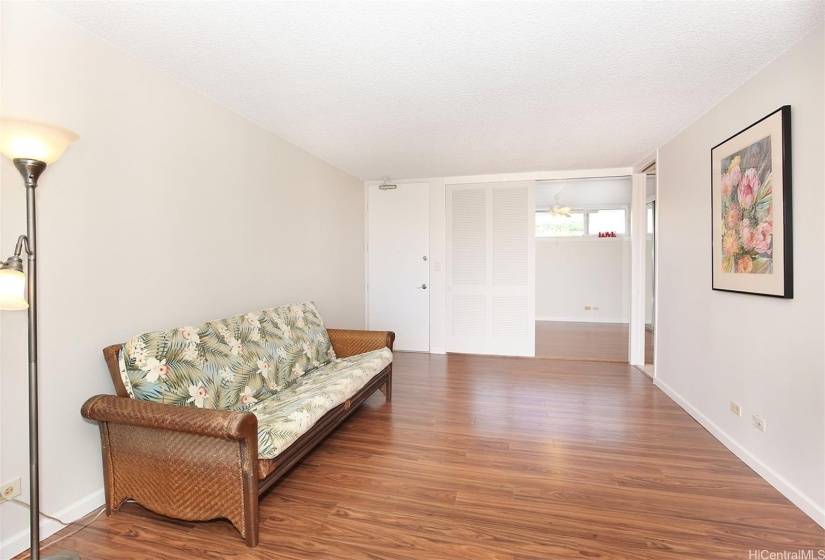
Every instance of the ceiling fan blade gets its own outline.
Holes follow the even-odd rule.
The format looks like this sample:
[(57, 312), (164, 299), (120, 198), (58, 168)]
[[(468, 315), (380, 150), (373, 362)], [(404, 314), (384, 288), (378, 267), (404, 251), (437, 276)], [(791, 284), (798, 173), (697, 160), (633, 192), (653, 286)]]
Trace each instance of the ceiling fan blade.
[(557, 216), (570, 217), (571, 208), (566, 206), (560, 206), (557, 204), (548, 210), (548, 214), (552, 216)]

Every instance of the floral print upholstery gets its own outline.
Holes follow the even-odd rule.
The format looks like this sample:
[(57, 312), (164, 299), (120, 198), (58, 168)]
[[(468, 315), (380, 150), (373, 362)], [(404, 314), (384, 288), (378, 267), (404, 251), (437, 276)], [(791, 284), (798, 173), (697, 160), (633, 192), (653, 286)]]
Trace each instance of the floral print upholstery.
[(133, 398), (177, 405), (226, 410), (245, 410), (291, 386), (301, 377), (335, 358), (333, 348), (314, 302), (302, 302), (181, 328), (145, 333), (132, 338), (122, 348), (119, 357), (121, 376), (128, 393)]
[(387, 348), (350, 357), (334, 360), (325, 366), (308, 373), (279, 393), (257, 403), (249, 409), (258, 419), (259, 458), (274, 458), (314, 425), (325, 413), (347, 400), (392, 362), (392, 352)]

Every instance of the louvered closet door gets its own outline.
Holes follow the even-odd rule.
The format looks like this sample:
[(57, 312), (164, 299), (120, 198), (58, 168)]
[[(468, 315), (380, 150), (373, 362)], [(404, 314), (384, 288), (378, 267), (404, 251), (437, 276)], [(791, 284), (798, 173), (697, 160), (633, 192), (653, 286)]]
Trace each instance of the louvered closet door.
[(448, 185), (447, 190), (447, 281), (448, 285), (447, 326), (447, 351), (452, 352), (527, 356), (535, 355), (534, 214), (534, 182), (524, 182)]

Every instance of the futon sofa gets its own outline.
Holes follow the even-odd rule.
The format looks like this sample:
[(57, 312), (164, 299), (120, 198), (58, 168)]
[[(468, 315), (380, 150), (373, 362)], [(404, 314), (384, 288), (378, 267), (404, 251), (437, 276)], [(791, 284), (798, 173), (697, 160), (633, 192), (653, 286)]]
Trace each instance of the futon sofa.
[(163, 515), (184, 520), (229, 519), (251, 548), (258, 544), (258, 498), (339, 425), (378, 388), (391, 400), (393, 332), (326, 329), (314, 303), (304, 302), (180, 328), (143, 333), (125, 343), (107, 347), (103, 351), (117, 394), (92, 396), (82, 407), (82, 416), (98, 422), (101, 435), (107, 515), (111, 515), (129, 498), (149, 509)]

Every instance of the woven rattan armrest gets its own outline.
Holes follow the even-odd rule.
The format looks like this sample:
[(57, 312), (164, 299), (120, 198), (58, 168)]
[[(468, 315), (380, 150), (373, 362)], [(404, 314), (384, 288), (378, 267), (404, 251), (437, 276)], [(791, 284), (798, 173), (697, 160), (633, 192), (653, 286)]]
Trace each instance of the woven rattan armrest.
[(182, 407), (137, 400), (109, 395), (98, 395), (88, 399), (81, 409), (81, 413), (84, 417), (98, 421), (174, 431), (233, 440), (241, 440), (246, 439), (257, 448), (257, 418), (251, 412), (225, 411), (187, 407)]
[[(108, 395), (99, 395), (88, 399), (81, 409), (82, 416), (99, 422), (103, 455), (103, 467), (107, 514), (111, 515), (127, 499), (133, 499), (145, 507), (162, 515), (187, 520), (205, 520), (223, 517), (229, 519), (241, 533), (250, 547), (256, 546), (258, 541), (257, 419), (252, 413), (212, 410), (155, 403)], [(178, 489), (192, 486), (194, 475), (203, 491), (193, 495), (182, 493)]]
[(357, 330), (327, 329), (329, 337), (337, 357), (343, 358), (375, 350), (379, 350), (386, 347), (392, 350), (395, 334), (393, 331), (373, 331)]

